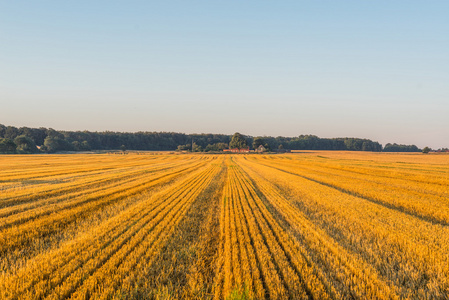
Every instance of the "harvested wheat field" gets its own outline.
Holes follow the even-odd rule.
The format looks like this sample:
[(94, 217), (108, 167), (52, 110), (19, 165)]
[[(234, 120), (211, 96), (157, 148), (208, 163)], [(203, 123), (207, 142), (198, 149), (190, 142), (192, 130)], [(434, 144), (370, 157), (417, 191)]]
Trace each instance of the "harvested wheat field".
[(397, 154), (354, 152), (309, 152), (280, 155), (246, 154), (223, 155), (150, 153), (45, 155), (0, 155), (0, 299), (449, 299), (449, 154)]

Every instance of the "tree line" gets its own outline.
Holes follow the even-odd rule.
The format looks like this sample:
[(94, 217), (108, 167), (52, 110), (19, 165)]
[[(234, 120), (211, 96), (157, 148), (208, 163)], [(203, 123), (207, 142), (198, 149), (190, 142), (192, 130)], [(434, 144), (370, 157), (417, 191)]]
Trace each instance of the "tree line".
[[(381, 144), (368, 139), (352, 138), (322, 138), (312, 135), (301, 135), (297, 137), (254, 137), (237, 133), (233, 136), (221, 134), (189, 134), (169, 132), (118, 132), (106, 131), (102, 132), (80, 131), (62, 131), (49, 128), (35, 128), (7, 126), (0, 124), (0, 153), (51, 153), (65, 151), (117, 150), (121, 149), (134, 150), (170, 151), (179, 150), (199, 152), (220, 151), (229, 147), (249, 147), (255, 149), (261, 144), (268, 150), (284, 149), (299, 150), (345, 150), (356, 151), (417, 152), (422, 151), (414, 145), (407, 145), (387, 144), (384, 149)], [(233, 142), (233, 138), (236, 134), (240, 137)]]

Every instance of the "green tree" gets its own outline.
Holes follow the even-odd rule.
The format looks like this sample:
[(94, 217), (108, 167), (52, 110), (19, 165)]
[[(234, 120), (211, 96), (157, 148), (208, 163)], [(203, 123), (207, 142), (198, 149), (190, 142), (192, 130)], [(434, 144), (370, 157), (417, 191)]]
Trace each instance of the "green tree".
[(126, 152), (127, 148), (125, 145), (121, 145), (120, 148), (120, 149), (122, 152)]
[(15, 143), (17, 148), (16, 148), (19, 153), (34, 153), (38, 150), (35, 144), (34, 140), (29, 137), (24, 135), (20, 135), (14, 139), (14, 143)]
[(192, 147), (191, 148), (191, 144), (187, 144), (183, 145), (178, 145), (177, 150), (178, 151), (190, 151)]
[(253, 142), (252, 146), (253, 144), (253, 149), (257, 149), (260, 145), (265, 145), (266, 142), (265, 141), (262, 137), (258, 137), (254, 138)]
[(3, 138), (6, 130), (6, 126), (2, 124), (0, 124), (0, 138)]
[(365, 140), (362, 144), (362, 149), (360, 150), (365, 151), (372, 151), (372, 147), (371, 143), (370, 143), (366, 141)]
[(4, 138), (7, 138), (12, 140), (16, 138), (16, 137), (20, 135), (19, 132), (19, 131), (16, 127), (12, 126), (8, 126), (5, 130), (4, 134)]
[(224, 143), (217, 143), (213, 144), (209, 144), (205, 147), (205, 151), (207, 152), (212, 151), (218, 152), (228, 148), (228, 144)]
[(431, 149), (430, 148), (426, 146), (426, 147), (423, 148), (422, 153), (426, 154), (430, 152)]
[(59, 144), (58, 138), (51, 136), (47, 136), (44, 141), (44, 144), (42, 148), (44, 151), (51, 153), (55, 152), (59, 150), (60, 142)]
[(2, 139), (0, 139), (0, 153), (15, 153), (16, 151), (16, 147), (17, 147), (13, 140), (6, 138)]
[(85, 140), (81, 142), (81, 150), (86, 151), (92, 150), (91, 149), (91, 147), (88, 141)]
[(226, 143), (221, 142), (214, 144), (214, 145), (218, 151), (223, 151), (225, 149), (229, 148), (229, 145)]
[(55, 135), (51, 134), (53, 135), (49, 135), (45, 138), (43, 147), (40, 149), (49, 153), (53, 153), (58, 151), (73, 150), (73, 147), (71, 143), (69, 143), (65, 140), (63, 135)]
[(237, 132), (237, 133), (234, 134), (229, 145), (230, 148), (236, 148), (240, 149), (247, 148), (247, 143), (245, 139), (241, 134)]
[(70, 144), (72, 144), (72, 148), (76, 151), (80, 151), (81, 149), (81, 143), (78, 141), (74, 141)]
[(192, 152), (202, 152), (202, 148), (199, 144), (198, 146), (195, 142), (192, 144)]

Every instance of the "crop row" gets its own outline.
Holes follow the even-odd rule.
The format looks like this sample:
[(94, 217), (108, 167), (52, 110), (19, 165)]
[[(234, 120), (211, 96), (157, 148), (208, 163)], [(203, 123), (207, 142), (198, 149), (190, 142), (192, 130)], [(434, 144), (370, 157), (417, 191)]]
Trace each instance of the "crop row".
[(306, 179), (334, 188), (347, 194), (354, 195), (379, 204), (397, 209), (409, 214), (414, 215), (430, 222), (449, 225), (449, 201), (448, 203), (449, 196), (447, 188), (449, 182), (445, 176), (439, 176), (439, 183), (434, 183), (414, 181), (407, 177), (401, 177), (399, 172), (395, 178), (382, 176), (382, 170), (373, 171), (365, 173), (343, 170), (336, 166), (330, 167), (329, 165), (321, 166), (314, 164), (291, 161), (284, 161), (280, 160), (259, 160), (258, 163), (290, 173), (295, 174)]
[(133, 206), (99, 226), (81, 236), (77, 239), (66, 243), (55, 252), (43, 254), (39, 259), (35, 259), (33, 264), (19, 270), (15, 275), (4, 278), (1, 290), (7, 293), (2, 298), (13, 298), (19, 296), (27, 298), (39, 297), (60, 298), (74, 297), (98, 293), (103, 294), (109, 289), (114, 289), (117, 284), (121, 283), (128, 274), (132, 275), (130, 271), (140, 263), (150, 260), (170, 235), (172, 229), (201, 190), (210, 183), (211, 179), (218, 169), (216, 165), (209, 164), (198, 169), (183, 180), (178, 182), (173, 186), (168, 187), (147, 200)]
[(0, 233), (0, 299), (110, 299), (114, 298), (235, 299), (449, 299), (449, 197), (447, 188), (449, 171), (445, 158), (417, 156), (328, 152), (306, 152), (297, 154), (273, 155), (201, 155), (191, 154), (10, 156), (9, 161), (0, 156), (0, 163), (8, 167), (0, 170)]
[[(408, 214), (393, 207), (388, 207), (342, 191), (303, 176), (297, 176), (294, 165), (291, 169), (280, 170), (254, 160), (239, 159), (239, 163), (251, 172), (253, 178), (262, 178), (265, 182), (262, 186), (270, 186), (291, 205), (291, 209), (279, 209), (287, 219), (292, 218), (285, 214), (290, 211), (301, 212), (308, 221), (322, 231), (319, 235), (348, 252), (355, 259), (363, 264), (357, 264), (350, 262), (359, 270), (380, 278), (384, 278), (384, 284), (377, 285), (377, 287), (385, 286), (387, 292), (389, 290), (402, 297), (423, 298), (427, 297), (440, 298), (448, 294), (449, 230), (446, 225), (435, 224), (422, 219), (412, 214)], [(320, 250), (308, 251), (317, 254), (326, 252)], [(297, 231), (303, 234), (313, 230), (310, 229)], [(341, 269), (330, 268), (338, 275)], [(298, 225), (298, 220), (289, 222), (294, 226)], [(370, 185), (364, 188), (370, 189)], [(268, 198), (274, 199), (272, 195)]]

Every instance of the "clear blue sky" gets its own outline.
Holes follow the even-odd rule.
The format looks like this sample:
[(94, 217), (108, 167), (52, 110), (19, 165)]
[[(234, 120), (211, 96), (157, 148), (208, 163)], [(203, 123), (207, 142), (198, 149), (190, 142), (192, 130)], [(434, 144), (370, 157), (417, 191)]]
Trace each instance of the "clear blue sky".
[(67, 130), (168, 131), (191, 133), (233, 133), (237, 131), (249, 135), (296, 136), (302, 134), (313, 134), (323, 137), (364, 137), (383, 143), (394, 142), (435, 147), (449, 147), (449, 1), (143, 1), (79, 1), (0, 1), (0, 123), (13, 126), (44, 127)]

